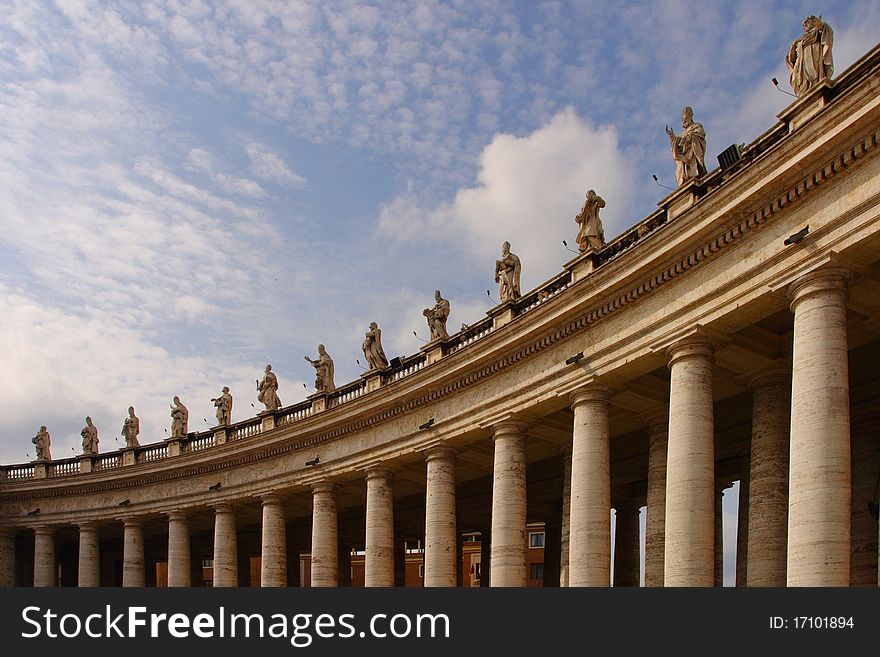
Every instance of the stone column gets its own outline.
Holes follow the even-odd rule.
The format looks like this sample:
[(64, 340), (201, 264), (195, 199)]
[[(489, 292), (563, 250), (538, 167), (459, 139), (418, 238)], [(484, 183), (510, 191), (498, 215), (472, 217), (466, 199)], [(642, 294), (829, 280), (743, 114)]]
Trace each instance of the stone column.
[(560, 558), (560, 587), (568, 587), (569, 583), (570, 520), (571, 482), (571, 450), (570, 448), (565, 451), (563, 463), (563, 481), (562, 504), (561, 532), (560, 547), (561, 551)]
[(123, 563), (123, 587), (145, 587), (143, 528), (143, 520), (136, 518), (126, 518), (124, 522)]
[(649, 443), (648, 464), (648, 482), (646, 510), (645, 587), (662, 587), (664, 583), (664, 563), (666, 479), (668, 437), (668, 411), (648, 418)]
[(15, 534), (13, 530), (4, 528), (0, 530), (0, 587), (15, 587)]
[(312, 531), (311, 560), (311, 587), (338, 587), (339, 569), (337, 510), (336, 501), (336, 486), (328, 482), (321, 482), (313, 485), (313, 508)]
[(851, 529), (851, 482), (849, 396), (846, 306), (846, 270), (830, 269), (810, 272), (789, 287), (794, 322), (788, 534), (787, 581), (788, 586), (848, 586), (850, 581)]
[(34, 587), (55, 587), (57, 583), (57, 573), (55, 557), (54, 528), (47, 526), (36, 526), (34, 530), (35, 546), (34, 569)]
[(715, 482), (714, 511), (714, 587), (724, 587), (724, 543), (723, 520), (723, 510), (722, 510), (724, 490), (730, 486), (729, 482), (716, 478)]
[(490, 560), (491, 573), (490, 578), (493, 587), (526, 587), (528, 577), (527, 564), (525, 440), (525, 424), (513, 421), (506, 421), (493, 426), (494, 458), (493, 477), (491, 551)]
[(712, 381), (713, 347), (704, 336), (695, 335), (684, 339), (668, 349), (669, 365), (671, 369), (665, 528), (665, 553), (664, 582), (666, 586), (712, 586), (714, 579), (714, 427)]
[(392, 475), (389, 469), (377, 466), (369, 469), (366, 474), (367, 497), (366, 502), (365, 554), (365, 587), (394, 587), (394, 533)]
[(283, 498), (277, 494), (271, 493), (262, 497), (261, 567), (261, 587), (287, 587), (287, 556), (286, 523)]
[(168, 513), (168, 587), (190, 587), (192, 581), (191, 574), (192, 570), (191, 564), (190, 538), (188, 517), (185, 512), (177, 510)]
[(790, 408), (790, 371), (773, 371), (751, 379), (753, 403), (750, 462), (748, 518), (748, 558), (746, 584), (750, 587), (780, 587), (786, 585), (786, 566)]
[(748, 518), (750, 481), (748, 457), (742, 457), (740, 467), (739, 492), (737, 522), (736, 567), (735, 586), (741, 587), (746, 586), (746, 574), (748, 559), (748, 535), (749, 527)]
[(490, 587), (491, 582), (490, 578), (491, 548), (491, 532), (490, 528), (480, 528), (481, 538), (481, 544), (480, 548), (481, 560), (480, 566), (481, 572), (480, 587)]
[(639, 514), (640, 508), (637, 502), (630, 500), (623, 500), (615, 506), (616, 516), (616, 534), (614, 557), (614, 587), (638, 587), (640, 583), (640, 547)]
[(78, 582), (78, 587), (100, 587), (100, 555), (98, 529), (97, 525), (93, 523), (84, 523), (79, 526)]
[(853, 414), (852, 422), (852, 508), (851, 512), (852, 538), (850, 580), (850, 586), (878, 586), (878, 521), (873, 517), (868, 504), (876, 502), (880, 464), (880, 408), (864, 408)]
[(213, 570), (213, 587), (238, 587), (238, 559), (236, 517), (234, 508), (228, 504), (220, 504), (215, 507)]
[(454, 451), (449, 446), (442, 445), (430, 449), (426, 453), (427, 470), (424, 587), (455, 587), (457, 572), (456, 533), (455, 466)]
[(609, 404), (610, 391), (603, 386), (595, 383), (572, 395), (572, 408), (574, 413), (571, 474), (569, 553), (569, 585), (573, 587), (582, 586), (609, 586), (611, 561), (610, 524), (611, 505)]

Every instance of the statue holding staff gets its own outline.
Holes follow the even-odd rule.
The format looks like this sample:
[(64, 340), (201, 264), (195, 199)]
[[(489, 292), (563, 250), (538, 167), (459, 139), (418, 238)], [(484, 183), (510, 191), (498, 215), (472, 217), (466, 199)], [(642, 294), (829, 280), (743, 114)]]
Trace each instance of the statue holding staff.
[(305, 360), (311, 364), (315, 369), (315, 388), (317, 392), (331, 392), (335, 390), (334, 377), (334, 364), (332, 359), (327, 353), (323, 344), (318, 344), (318, 358), (314, 360), (305, 355)]

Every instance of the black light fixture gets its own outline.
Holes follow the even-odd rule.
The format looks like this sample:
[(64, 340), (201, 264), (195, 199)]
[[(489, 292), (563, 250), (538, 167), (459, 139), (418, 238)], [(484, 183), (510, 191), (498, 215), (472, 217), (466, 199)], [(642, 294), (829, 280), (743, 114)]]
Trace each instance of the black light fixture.
[(122, 501), (117, 504), (122, 507), (126, 507), (130, 505), (130, 499), (126, 499)]
[(805, 226), (805, 227), (796, 233), (790, 236), (784, 240), (784, 245), (788, 246), (788, 245), (800, 243), (809, 232), (809, 226)]
[(675, 191), (675, 188), (671, 187), (665, 185), (660, 183), (658, 178), (656, 174), (652, 174), (652, 177), (655, 183), (660, 187), (673, 191)]
[(435, 421), (433, 417), (426, 422), (420, 425), (419, 426), (419, 430), (426, 430), (432, 426), (433, 426), (434, 422)]
[(490, 290), (487, 289), (486, 292), (488, 297), (493, 303), (497, 305), (497, 302), (492, 298)]
[(221, 482), (218, 482), (208, 487), (209, 492), (210, 491), (215, 491), (221, 488), (222, 484)]
[(40, 512), (40, 508), (37, 508), (33, 510), (28, 512), (27, 511), (27, 515), (32, 517), (38, 515)]
[(570, 251), (574, 253), (580, 253), (569, 247), (566, 240), (562, 240), (562, 242), (565, 248)]
[(717, 156), (718, 163), (722, 170), (726, 171), (733, 167), (741, 158), (741, 150), (739, 146), (735, 144), (734, 143)]
[(314, 459), (307, 461), (306, 461), (305, 465), (308, 466), (314, 466), (318, 464), (320, 460), (318, 456), (317, 455)]
[(580, 352), (566, 359), (565, 364), (569, 365), (577, 363), (584, 358), (584, 352)]
[(783, 93), (796, 98), (797, 96), (794, 94), (790, 92), (784, 90), (779, 87), (779, 83), (776, 77), (772, 77), (771, 80), (773, 84), (776, 88), (779, 91)]
[(424, 343), (428, 343), (430, 341), (420, 338), (415, 330), (412, 331), (412, 332), (415, 337), (420, 341)]
[(401, 357), (396, 357), (392, 358), (389, 364), (392, 369), (398, 369), (402, 367), (402, 361)]

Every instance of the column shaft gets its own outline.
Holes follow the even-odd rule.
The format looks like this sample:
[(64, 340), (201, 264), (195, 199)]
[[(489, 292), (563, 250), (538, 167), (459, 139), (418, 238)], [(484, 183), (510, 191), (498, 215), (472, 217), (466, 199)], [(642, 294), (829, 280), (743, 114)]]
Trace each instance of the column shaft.
[(748, 559), (748, 535), (749, 529), (748, 516), (750, 480), (748, 458), (743, 458), (740, 468), (739, 492), (737, 522), (736, 563), (736, 569), (735, 586), (742, 587), (746, 586), (746, 575)]
[(561, 523), (560, 558), (560, 587), (568, 587), (569, 583), (570, 522), (571, 482), (571, 450), (567, 449), (564, 456), (563, 467), (562, 515)]
[(145, 587), (144, 552), (142, 521), (138, 519), (126, 519), (124, 523), (123, 564), (123, 587)]
[(54, 530), (50, 527), (43, 526), (35, 528), (34, 532), (35, 544), (34, 571), (34, 587), (54, 587), (57, 583), (57, 575), (55, 557)]
[(880, 477), (880, 417), (880, 408), (870, 410), (864, 409), (854, 415), (852, 422), (852, 508), (851, 512), (852, 534), (851, 563), (851, 586), (878, 586), (878, 522), (871, 513), (869, 505), (877, 502), (878, 484)]
[(610, 533), (611, 493), (610, 462), (609, 391), (600, 385), (595, 384), (572, 395), (574, 416), (572, 451), (569, 550), (569, 586), (609, 586), (611, 558)]
[(671, 369), (665, 529), (665, 553), (664, 580), (666, 586), (712, 586), (714, 579), (714, 519), (715, 515), (714, 492), (714, 430), (712, 380), (712, 346), (705, 338), (694, 336), (680, 342), (669, 350)]
[(454, 587), (456, 583), (457, 565), (456, 538), (455, 464), (453, 451), (450, 447), (440, 446), (426, 452), (427, 469), (424, 587)]
[(749, 482), (747, 587), (767, 586), (772, 587), (786, 586), (786, 566), (790, 405), (790, 374), (781, 374), (757, 379), (753, 382), (753, 408)]
[(313, 508), (312, 531), (311, 564), (311, 587), (337, 587), (339, 578), (338, 526), (337, 521), (336, 486), (330, 483), (324, 482), (313, 486)]
[(168, 587), (191, 587), (192, 577), (189, 524), (187, 515), (182, 512), (173, 512), (168, 515)]
[(236, 519), (233, 507), (224, 504), (215, 507), (214, 542), (213, 567), (213, 587), (238, 587), (238, 557)]
[(0, 587), (15, 587), (15, 536), (14, 531), (6, 529), (0, 529)]
[(367, 493), (366, 506), (365, 550), (365, 587), (394, 587), (394, 538), (393, 493), (391, 483), (391, 471), (385, 468), (376, 467), (368, 470), (366, 480)]
[(648, 485), (646, 510), (645, 587), (662, 587), (664, 583), (664, 565), (666, 478), (668, 435), (668, 412), (661, 421), (649, 423)]
[(262, 500), (261, 564), (261, 587), (287, 587), (287, 553), (286, 524), (283, 500), (279, 495), (267, 495)]
[(493, 427), (494, 452), (491, 551), (490, 562), (492, 587), (525, 587), (528, 578), (527, 565), (525, 438), (525, 426), (516, 422), (504, 422)]
[(851, 485), (849, 397), (845, 272), (837, 270), (822, 270), (806, 275), (789, 289), (794, 323), (787, 573), (788, 586), (848, 586), (850, 581), (851, 535)]
[(79, 526), (78, 582), (78, 587), (100, 587), (100, 555), (98, 529), (96, 525), (89, 523)]

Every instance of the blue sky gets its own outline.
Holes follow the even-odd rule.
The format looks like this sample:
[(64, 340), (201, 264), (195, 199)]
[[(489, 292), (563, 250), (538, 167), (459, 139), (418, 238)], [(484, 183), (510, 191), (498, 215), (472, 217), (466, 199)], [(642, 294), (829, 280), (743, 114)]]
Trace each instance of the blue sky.
[(493, 263), (505, 238), (523, 261), (523, 287), (530, 289), (559, 272), (576, 233), (574, 218), (586, 190), (594, 187), (608, 202), (602, 214), (608, 239), (648, 215), (665, 194), (650, 178), (673, 185), (674, 171), (663, 126), (678, 126), (685, 103), (708, 131), (708, 167), (728, 144), (750, 141), (770, 127), (790, 99), (770, 85), (773, 75), (788, 89), (783, 57), (806, 15), (820, 12), (835, 30), (834, 60), (839, 74), (880, 40), (880, 2), (382, 2), (42, 2), (3, 0), (0, 4), (0, 297), (0, 463), (24, 462), (33, 452), (30, 440), (42, 423), (50, 427), (55, 458), (73, 455), (87, 413), (101, 431), (101, 450), (112, 449), (130, 403), (141, 417), (142, 444), (165, 438), (171, 397), (178, 394), (191, 410), (191, 429), (205, 429), (214, 416), (210, 398), (228, 384), (236, 398), (236, 420), (253, 413), (254, 383), (268, 361), (274, 365), (285, 405), (305, 398), (314, 371), (302, 358), (323, 342), (335, 361), (337, 384), (357, 378), (362, 337), (371, 320), (379, 323), (388, 357), (415, 353), (428, 332), (421, 314), (438, 287), (452, 303), (451, 328), (478, 320), (488, 310)]

